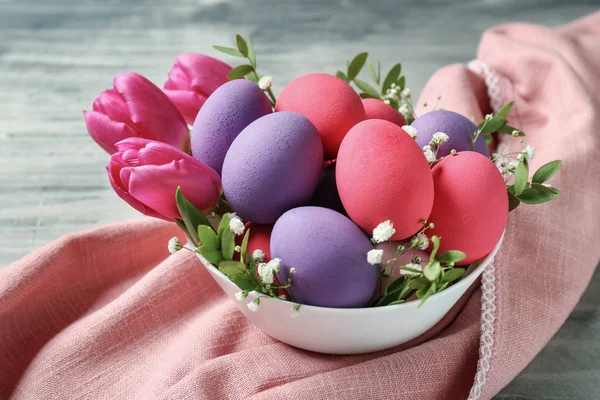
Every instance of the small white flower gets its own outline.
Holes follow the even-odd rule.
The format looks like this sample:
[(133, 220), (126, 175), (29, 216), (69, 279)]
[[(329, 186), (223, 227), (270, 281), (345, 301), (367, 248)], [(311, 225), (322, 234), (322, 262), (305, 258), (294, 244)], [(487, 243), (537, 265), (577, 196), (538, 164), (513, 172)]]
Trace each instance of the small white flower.
[(369, 264), (374, 265), (380, 264), (382, 262), (384, 251), (380, 249), (371, 249), (367, 254), (367, 260)]
[(390, 93), (395, 95), (396, 93), (397, 95), (398, 91), (396, 88), (391, 88), (390, 91)]
[(520, 132), (519, 130), (513, 130), (512, 132), (512, 136), (518, 136)]
[(271, 269), (274, 272), (279, 272), (280, 270), (281, 260), (278, 258), (274, 258), (267, 263), (267, 267)]
[(263, 283), (268, 284), (272, 284), (274, 281), (274, 275), (273, 270), (269, 267), (267, 263), (260, 263), (258, 266), (258, 273)]
[(242, 235), (244, 232), (245, 228), (243, 223), (240, 218), (236, 216), (236, 217), (231, 218), (230, 222), (229, 223), (229, 228), (233, 234), (237, 235)]
[(237, 252), (241, 252), (241, 246), (236, 245), (234, 248), (234, 251)]
[(262, 77), (261, 77), (258, 83), (258, 85), (262, 91), (267, 90), (271, 88), (272, 84), (272, 77), (267, 75)]
[(407, 98), (411, 96), (411, 92), (410, 88), (406, 88), (402, 90), (401, 95), (402, 97)]
[(265, 257), (265, 253), (261, 250), (259, 249), (257, 249), (253, 251), (252, 256), (255, 260), (262, 262), (263, 261)]
[(427, 236), (423, 233), (421, 232), (414, 236), (411, 241), (411, 245), (420, 249), (423, 250), (427, 249), (429, 246), (429, 240)]
[(235, 294), (235, 298), (239, 301), (243, 301), (247, 296), (249, 294), (245, 291), (240, 291), (236, 293)]
[(390, 104), (390, 100), (388, 99), (386, 99), (385, 98), (384, 103), (389, 105)]
[[(422, 267), (420, 264), (414, 263), (410, 263), (404, 266), (410, 268), (417, 270), (422, 271)], [(400, 269), (400, 274), (403, 275), (417, 275), (417, 273), (411, 271), (407, 271), (402, 269)]]
[(423, 147), (423, 151), (426, 158), (429, 163), (437, 161), (437, 159), (436, 155), (431, 148), (431, 146), (430, 145), (426, 145)]
[(524, 158), (525, 157), (524, 154), (521, 153), (517, 155), (517, 159), (518, 161), (522, 161)]
[(443, 132), (439, 132), (439, 131), (435, 133), (434, 134), (430, 142), (432, 144), (442, 144), (449, 140), (449, 136)]
[(535, 151), (535, 147), (529, 144), (523, 149), (523, 150), (521, 153), (526, 156), (528, 160), (532, 160), (534, 159)]
[(402, 114), (404, 116), (406, 116), (410, 114), (410, 110), (407, 104), (403, 104), (398, 108), (398, 112)]
[(168, 250), (170, 254), (173, 254), (178, 251), (182, 248), (182, 246), (177, 237), (174, 237), (170, 239), (168, 243)]
[(417, 137), (417, 133), (418, 133), (417, 129), (409, 125), (405, 125), (401, 128), (407, 133), (414, 139), (418, 138)]
[(552, 187), (552, 185), (547, 183), (542, 183), (543, 186), (548, 187)]
[(293, 267), (292, 268), (291, 267), (289, 272), (290, 276), (291, 274), (295, 274), (296, 273), (296, 269)]
[(251, 302), (247, 304), (248, 309), (251, 311), (255, 312), (258, 310), (260, 302), (260, 298), (257, 298)]
[(388, 219), (378, 225), (373, 231), (373, 239), (378, 243), (386, 242), (391, 238), (396, 231), (393, 227), (393, 225)]
[(509, 170), (509, 172), (514, 172), (519, 163), (519, 161), (514, 160), (510, 162), (507, 167), (507, 170)]
[(490, 121), (492, 118), (493, 120), (494, 115), (492, 114), (488, 114), (485, 116), (485, 120)]

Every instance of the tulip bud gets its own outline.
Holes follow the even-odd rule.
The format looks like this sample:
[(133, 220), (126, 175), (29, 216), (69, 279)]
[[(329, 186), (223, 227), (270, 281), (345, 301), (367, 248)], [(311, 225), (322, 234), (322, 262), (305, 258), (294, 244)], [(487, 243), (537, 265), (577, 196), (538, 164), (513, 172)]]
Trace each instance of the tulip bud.
[(114, 88), (103, 91), (93, 104), (93, 111), (84, 111), (84, 118), (90, 136), (105, 150), (111, 155), (117, 151), (116, 143), (130, 137), (137, 137), (164, 142), (177, 147), (185, 151), (189, 151), (189, 130), (181, 114), (165, 94), (156, 86), (141, 75), (134, 73), (122, 73), (116, 75), (114, 79)]
[(198, 112), (208, 97), (220, 86), (228, 81), (228, 75), (232, 68), (227, 64), (217, 59), (205, 55), (190, 53), (178, 55), (170, 72), (168, 80), (164, 85), (164, 92), (177, 107), (189, 125), (193, 125), (195, 119)]
[(171, 221), (177, 218), (181, 218), (177, 207), (175, 193), (179, 185), (183, 194), (196, 208), (209, 212), (220, 198), (222, 190), (219, 175), (209, 167), (173, 146), (161, 142), (132, 137), (116, 143), (117, 152), (112, 155), (107, 169), (110, 182), (117, 195), (137, 210), (147, 215)]

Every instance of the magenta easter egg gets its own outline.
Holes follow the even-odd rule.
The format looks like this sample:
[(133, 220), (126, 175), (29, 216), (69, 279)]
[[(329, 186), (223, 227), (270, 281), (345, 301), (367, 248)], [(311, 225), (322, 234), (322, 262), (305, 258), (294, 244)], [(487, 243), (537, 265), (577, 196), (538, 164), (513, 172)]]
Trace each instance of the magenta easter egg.
[(438, 163), (432, 170), (433, 174), (435, 193), (434, 205), (429, 220), (436, 226), (427, 232), (428, 236), (436, 235), (440, 237), (440, 248), (438, 254), (448, 250), (459, 250), (467, 254), (467, 258), (457, 265), (466, 265), (482, 258), (492, 251), (506, 227), (508, 215), (508, 198), (504, 180), (493, 162), (479, 153), (467, 151), (446, 158)]
[(450, 154), (453, 149), (458, 152), (465, 151), (475, 151), (489, 158), (488, 148), (484, 138), (481, 134), (474, 144), (473, 141), (474, 135), (478, 128), (474, 123), (464, 116), (455, 112), (443, 110), (435, 110), (422, 115), (413, 121), (411, 126), (417, 130), (417, 142), (421, 147), (428, 145), (433, 136), (437, 132), (442, 132), (448, 135), (448, 141), (440, 145), (439, 150), (437, 154), (438, 158), (444, 157)]
[(265, 115), (272, 113), (271, 103), (259, 87), (253, 82), (243, 79), (237, 79), (224, 84), (211, 94), (198, 113), (192, 129), (191, 142), (191, 150), (193, 157), (201, 161), (221, 175), (224, 158), (230, 146), (239, 133), (252, 122)]
[(348, 131), (356, 124), (364, 119), (365, 114), (361, 99), (348, 83), (334, 76), (321, 73), (312, 73), (298, 78), (289, 83), (282, 91), (277, 100), (275, 108), (276, 111), (294, 111), (306, 116), (315, 126), (321, 137), (324, 150), (324, 156), (327, 160), (336, 158), (340, 144)]
[(406, 121), (400, 113), (391, 106), (378, 99), (369, 98), (361, 100), (363, 104), (365, 111), (365, 120), (374, 119), (381, 119), (386, 120), (395, 124), (401, 127), (405, 125)]
[(413, 139), (403, 129), (388, 121), (380, 120), (368, 120), (358, 124), (349, 131), (341, 145), (337, 160), (336, 179), (339, 194), (344, 207), (351, 219), (369, 234), (378, 224), (387, 220), (392, 222), (396, 231), (391, 240), (405, 239), (423, 227), (421, 221), (428, 218), (433, 204), (433, 180), (431, 171), (422, 151)]
[(282, 215), (276, 222), (271, 235), (271, 257), (281, 259), (281, 270), (277, 275), (281, 283), (288, 282), (291, 267), (297, 271), (291, 275), (291, 293), (295, 301), (304, 304), (326, 307), (349, 308), (366, 306), (375, 291), (379, 274), (378, 268), (367, 263), (367, 252), (373, 248), (367, 236), (348, 218), (332, 210), (326, 208), (306, 206), (293, 209)]
[(260, 224), (272, 224), (287, 210), (307, 203), (316, 188), (321, 170), (323, 153), (321, 141), (318, 133), (310, 121), (300, 114), (292, 112), (277, 112), (263, 117), (253, 122), (241, 132), (231, 145), (223, 163), (222, 183), (225, 196), (231, 207), (244, 219)]

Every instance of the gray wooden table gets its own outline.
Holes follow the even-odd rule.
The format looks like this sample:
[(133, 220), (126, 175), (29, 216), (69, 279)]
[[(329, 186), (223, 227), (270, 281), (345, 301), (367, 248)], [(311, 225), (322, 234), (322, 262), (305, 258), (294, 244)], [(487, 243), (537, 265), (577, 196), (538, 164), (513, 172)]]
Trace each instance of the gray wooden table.
[[(410, 86), (417, 94), (434, 70), (446, 64), (473, 59), (480, 34), (487, 28), (508, 21), (526, 21), (555, 26), (598, 9), (599, 1), (487, 1), (461, 0), (446, 4), (441, 1), (400, 1), (369, 2), (360, 0), (328, 1), (323, 0), (297, 1), (265, 0), (246, 2), (230, 0), (167, 1), (64, 1), (0, 0), (0, 267), (67, 233), (111, 222), (141, 217), (114, 194), (107, 181), (104, 167), (109, 157), (87, 137), (81, 111), (89, 108), (95, 96), (111, 85), (112, 76), (117, 72), (137, 71), (161, 86), (176, 54), (186, 52), (202, 52), (216, 56), (211, 44), (231, 44), (234, 32), (250, 33), (258, 51), (260, 70), (274, 76), (276, 90), (297, 75), (314, 71), (333, 72), (344, 65), (348, 57), (365, 50), (388, 66), (397, 61), (401, 61)], [(597, 304), (600, 300), (600, 277), (598, 272), (590, 288), (568, 322), (540, 355), (498, 398), (553, 398), (600, 399), (600, 318)]]

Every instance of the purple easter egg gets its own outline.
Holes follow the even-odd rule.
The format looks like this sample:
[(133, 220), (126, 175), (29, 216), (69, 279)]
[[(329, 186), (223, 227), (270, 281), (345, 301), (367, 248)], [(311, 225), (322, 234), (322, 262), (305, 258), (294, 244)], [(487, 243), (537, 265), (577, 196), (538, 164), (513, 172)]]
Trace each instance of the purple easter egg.
[(373, 248), (368, 238), (357, 225), (348, 218), (337, 212), (321, 207), (306, 206), (289, 210), (279, 218), (275, 224), (271, 236), (271, 257), (281, 259), (281, 269), (277, 275), (280, 282), (284, 284), (288, 282), (290, 268), (295, 268), (296, 272), (291, 275), (291, 293), (295, 301), (304, 304), (326, 307), (345, 308), (356, 308), (366, 306), (376, 289), (379, 274), (378, 268), (367, 263), (367, 252)]
[(334, 162), (322, 170), (319, 178), (319, 182), (310, 201), (310, 205), (328, 208), (347, 216), (347, 213), (344, 208), (337, 189), (335, 173), (336, 167), (336, 163)]
[(212, 168), (221, 175), (224, 158), (231, 144), (241, 131), (254, 121), (263, 116), (272, 113), (272, 108), (268, 99), (256, 83), (243, 79), (237, 79), (226, 83), (219, 87), (206, 101), (197, 115), (193, 127), (191, 137), (191, 148), (192, 156)]
[(235, 212), (244, 219), (261, 224), (272, 224), (287, 210), (307, 203), (316, 188), (321, 170), (323, 155), (321, 139), (315, 127), (306, 117), (294, 112), (276, 112), (258, 119), (245, 128), (232, 143), (223, 163), (222, 176), (222, 183), (226, 199)]
[(448, 141), (441, 145), (437, 154), (438, 158), (449, 155), (453, 148), (458, 152), (463, 151), (475, 151), (489, 158), (488, 148), (483, 135), (479, 136), (475, 144), (472, 142), (475, 133), (478, 129), (476, 125), (463, 115), (450, 111), (438, 110), (426, 113), (415, 119), (411, 125), (417, 130), (417, 142), (421, 148), (429, 143), (431, 139), (436, 132), (442, 132), (449, 136)]

